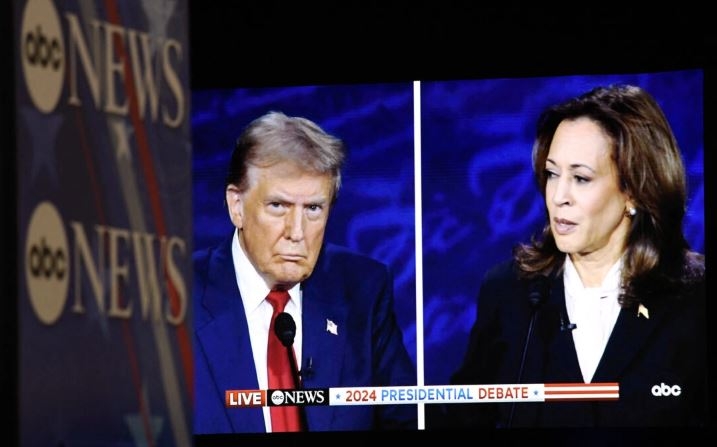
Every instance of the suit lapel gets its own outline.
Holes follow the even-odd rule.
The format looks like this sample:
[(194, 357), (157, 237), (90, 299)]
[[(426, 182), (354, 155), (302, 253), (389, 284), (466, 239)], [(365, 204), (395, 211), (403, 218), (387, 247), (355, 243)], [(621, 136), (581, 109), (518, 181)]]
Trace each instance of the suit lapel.
[[(302, 368), (305, 368), (311, 358), (312, 370), (310, 374), (304, 377), (304, 388), (328, 388), (339, 383), (347, 334), (345, 329), (347, 328), (348, 309), (344, 304), (344, 298), (341, 292), (342, 288), (336, 279), (327, 274), (324, 268), (317, 267), (311, 277), (303, 283), (302, 302), (302, 319), (303, 325)], [(321, 431), (330, 429), (334, 411), (330, 417), (326, 417), (326, 408), (307, 406), (306, 410), (310, 431)], [(320, 410), (322, 417), (311, 417)], [(325, 259), (320, 263), (325, 266), (330, 262)]]
[(593, 382), (618, 381), (628, 365), (640, 351), (649, 337), (667, 313), (662, 300), (655, 300), (650, 305), (649, 314), (650, 318), (637, 315), (636, 309), (621, 309), (620, 313), (593, 378)]
[(563, 323), (569, 324), (567, 313), (562, 275), (557, 275), (552, 281), (548, 300), (543, 311), (544, 313), (542, 320), (544, 326), (542, 331), (544, 342), (549, 344), (547, 351), (549, 355), (544, 366), (545, 370), (545, 377), (549, 377), (550, 381), (583, 382), (571, 330), (565, 329)]
[[(200, 348), (206, 357), (219, 396), (223, 397), (226, 390), (241, 389), (253, 390), (259, 388), (256, 374), (246, 318), (237, 284), (231, 254), (231, 238), (211, 256), (209, 270), (213, 277), (208, 281), (210, 285), (202, 296), (204, 305), (212, 315), (218, 315), (196, 330)], [(225, 409), (235, 432), (261, 432), (265, 431), (262, 413), (260, 409), (241, 408), (243, 409)]]

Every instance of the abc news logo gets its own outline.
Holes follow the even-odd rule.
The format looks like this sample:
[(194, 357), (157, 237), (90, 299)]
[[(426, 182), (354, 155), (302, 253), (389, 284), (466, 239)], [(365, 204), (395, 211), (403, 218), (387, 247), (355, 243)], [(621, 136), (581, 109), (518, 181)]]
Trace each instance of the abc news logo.
[(48, 244), (45, 237), (41, 237), (39, 243), (31, 244), (29, 254), (29, 272), (31, 277), (35, 279), (44, 278), (54, 278), (59, 281), (63, 280), (67, 272), (68, 266), (64, 248), (52, 249)]
[(44, 31), (41, 24), (37, 24), (34, 30), (31, 29), (25, 34), (22, 49), (28, 64), (34, 67), (39, 66), (42, 68), (48, 68), (56, 72), (63, 68), (63, 50), (60, 38), (48, 36)]
[[(60, 102), (64, 88), (68, 91), (67, 105), (80, 106), (89, 99), (96, 110), (116, 116), (128, 117), (130, 113), (129, 100), (135, 100), (141, 118), (150, 117), (153, 123), (159, 120), (166, 126), (175, 129), (181, 127), (188, 113), (187, 93), (182, 81), (183, 43), (178, 39), (102, 20), (99, 16), (89, 17), (72, 11), (71, 2), (59, 2), (62, 8), (59, 13), (53, 0), (27, 0), (23, 10), (18, 39), (23, 78), (32, 104), (42, 113), (52, 113)], [(168, 25), (173, 16), (157, 12), (148, 16), (147, 20)], [(128, 77), (134, 80), (134, 92), (128, 93), (126, 85)], [(88, 89), (84, 92), (80, 87), (81, 82), (86, 82)]]
[(234, 407), (287, 406), (329, 405), (329, 389), (300, 389), (298, 390), (227, 390), (225, 393), (225, 404), (227, 408)]
[(161, 236), (124, 229), (116, 226), (95, 225), (95, 238), (88, 237), (81, 222), (69, 221), (71, 231), (67, 234), (65, 223), (56, 205), (44, 200), (36, 206), (27, 225), (24, 266), (25, 280), (30, 305), (39, 321), (47, 325), (56, 324), (70, 302), (72, 314), (83, 314), (87, 312), (85, 303), (92, 295), (100, 315), (110, 318), (131, 319), (136, 314), (144, 321), (164, 321), (174, 326), (182, 324), (186, 319), (189, 300), (183, 266), (186, 270), (186, 242), (178, 236)]
[(59, 100), (64, 80), (65, 65), (64, 60), (64, 42), (58, 13), (52, 1), (48, 0), (32, 0), (25, 4), (21, 26), (20, 51), (24, 76), (32, 101), (39, 110), (46, 113), (52, 112)]
[(659, 385), (654, 385), (651, 389), (652, 395), (656, 397), (675, 396), (675, 397), (680, 396), (682, 391), (680, 385), (669, 386), (663, 382)]

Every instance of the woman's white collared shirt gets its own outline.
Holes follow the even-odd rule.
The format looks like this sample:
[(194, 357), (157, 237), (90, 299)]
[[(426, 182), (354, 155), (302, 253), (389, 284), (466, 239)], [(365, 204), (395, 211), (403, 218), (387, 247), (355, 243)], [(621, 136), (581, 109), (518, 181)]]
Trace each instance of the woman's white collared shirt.
[(571, 331), (573, 338), (583, 378), (586, 383), (590, 383), (600, 361), (621, 309), (617, 300), (620, 289), (620, 275), (622, 263), (621, 259), (614, 264), (599, 287), (584, 287), (581, 279), (569, 256), (566, 256), (564, 272), (564, 284), (566, 305), (569, 321), (577, 326)]

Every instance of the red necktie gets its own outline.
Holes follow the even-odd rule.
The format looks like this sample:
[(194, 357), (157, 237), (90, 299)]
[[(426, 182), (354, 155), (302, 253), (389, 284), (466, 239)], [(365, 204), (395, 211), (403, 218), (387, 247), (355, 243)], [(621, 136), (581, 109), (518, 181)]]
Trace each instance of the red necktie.
[[(268, 340), (268, 361), (267, 368), (269, 389), (294, 389), (295, 385), (287, 350), (275, 333), (274, 324), (276, 318), (284, 309), (290, 297), (286, 290), (272, 290), (266, 298), (272, 305), (274, 309), (270, 325)], [(298, 406), (271, 406), (270, 409), (273, 432), (292, 432), (301, 431), (301, 426)], [(292, 354), (294, 354), (292, 345)]]

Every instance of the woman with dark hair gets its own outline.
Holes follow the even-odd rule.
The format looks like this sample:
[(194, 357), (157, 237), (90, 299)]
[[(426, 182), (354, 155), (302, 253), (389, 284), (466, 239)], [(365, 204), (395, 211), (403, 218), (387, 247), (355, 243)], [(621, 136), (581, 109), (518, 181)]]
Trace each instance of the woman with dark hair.
[(686, 209), (686, 175), (677, 141), (659, 105), (649, 93), (637, 86), (619, 85), (597, 88), (545, 110), (539, 118), (532, 158), (537, 183), (545, 202), (547, 221), (541, 234), (515, 248), (512, 259), (489, 270), (480, 286), (477, 314), (463, 363), (450, 380), (455, 384), (618, 383), (619, 399), (599, 400), (449, 405), (450, 419), (464, 426), (518, 427), (565, 426), (672, 426), (705, 425), (707, 416), (705, 301), (705, 256), (690, 250), (681, 228)]

